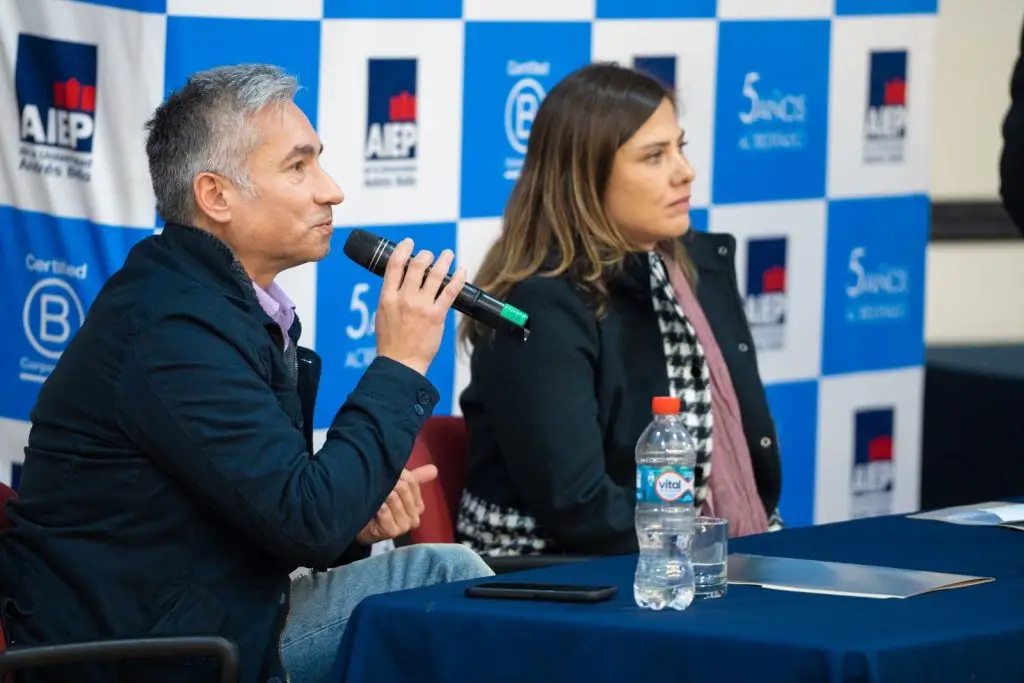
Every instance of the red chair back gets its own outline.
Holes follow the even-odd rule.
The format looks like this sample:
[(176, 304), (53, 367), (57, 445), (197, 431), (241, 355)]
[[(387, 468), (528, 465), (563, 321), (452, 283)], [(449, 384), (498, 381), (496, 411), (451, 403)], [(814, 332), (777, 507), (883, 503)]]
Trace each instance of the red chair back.
[(409, 533), (413, 543), (450, 543), (455, 541), (454, 532), (459, 503), (465, 479), (468, 436), (464, 420), (458, 416), (432, 416), (425, 423), (416, 441), (408, 465), (410, 469), (426, 464), (434, 464), (438, 470), (438, 478), (421, 488), (426, 508), (419, 527)]
[[(17, 499), (17, 493), (7, 485), (0, 482), (0, 538), (2, 538), (2, 530), (6, 529), (9, 525), (6, 513), (7, 500)], [(0, 619), (0, 653), (6, 649), (6, 635), (4, 631), (2, 619)], [(12, 683), (12, 675), (9, 673), (2, 678), (3, 683)]]
[(7, 485), (0, 482), (0, 529), (6, 529), (8, 526), (8, 522), (6, 512), (6, 504), (8, 500), (17, 498), (17, 493)]

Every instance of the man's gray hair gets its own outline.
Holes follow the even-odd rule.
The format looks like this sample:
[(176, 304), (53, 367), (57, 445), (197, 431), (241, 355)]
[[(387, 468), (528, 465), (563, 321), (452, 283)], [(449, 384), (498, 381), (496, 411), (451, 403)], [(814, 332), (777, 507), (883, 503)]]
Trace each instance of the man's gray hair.
[(191, 75), (183, 87), (170, 95), (156, 110), (145, 126), (148, 134), (146, 146), (152, 183), (159, 213), (165, 222), (193, 224), (196, 210), (193, 188), (194, 177), (203, 172), (213, 172), (226, 178), (246, 194), (255, 194), (247, 168), (247, 159), (260, 143), (258, 130), (248, 124), (248, 118), (267, 106), (292, 101), (298, 89), (298, 81), (277, 67), (269, 65), (240, 65), (218, 67)]

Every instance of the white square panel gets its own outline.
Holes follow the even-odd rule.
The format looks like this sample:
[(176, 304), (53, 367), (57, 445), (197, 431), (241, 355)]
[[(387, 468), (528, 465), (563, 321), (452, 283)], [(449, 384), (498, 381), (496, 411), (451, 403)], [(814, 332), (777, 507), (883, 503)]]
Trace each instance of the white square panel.
[[(906, 194), (927, 192), (930, 184), (937, 18), (933, 16), (909, 17), (844, 17), (835, 19), (832, 26), (829, 119), (828, 196), (837, 197)], [(872, 90), (875, 94), (875, 105), (869, 100)]]
[(4, 418), (0, 418), (0, 482), (11, 486), (12, 464), (23, 462), (24, 450), (28, 443), (28, 438), (31, 427), (30, 422)]
[(596, 4), (594, 0), (464, 0), (463, 15), (467, 21), (486, 20), (522, 20), (537, 21), (590, 20), (594, 18)]
[(14, 73), (0, 81), (0, 204), (71, 218), (83, 218), (103, 224), (153, 228), (155, 220), (155, 205), (145, 152), (145, 123), (163, 97), (166, 18), (159, 14), (132, 12), (92, 4), (7, 0), (0, 23), (0, 58)]
[(328, 429), (314, 429), (312, 437), (314, 454), (324, 447), (323, 446), (326, 442), (327, 435), (330, 430)]
[(718, 11), (719, 18), (726, 19), (748, 19), (781, 18), (787, 19), (802, 18), (826, 18), (831, 17), (834, 11), (834, 0), (719, 0)]
[(475, 278), (478, 270), (487, 252), (501, 234), (502, 220), (498, 217), (493, 218), (467, 219), (459, 221), (457, 225), (457, 235), (456, 266), (464, 266), (467, 271), (467, 281), (472, 282)]
[[(500, 218), (462, 220), (458, 222), (457, 235), (456, 265), (466, 266), (467, 272), (467, 281), (472, 282), (475, 278), (478, 270), (487, 251), (500, 234), (502, 222)], [(470, 381), (469, 356), (471, 349), (457, 342), (456, 347), (455, 379), (452, 395), (452, 415), (461, 415), (459, 397)], [(456, 313), (457, 324), (461, 324), (462, 314)]]
[(324, 146), (323, 165), (344, 190), (347, 200), (334, 212), (338, 223), (346, 226), (446, 222), (458, 218), (462, 80), (464, 36), (461, 20), (388, 21), (324, 20), (322, 34), (318, 127)]
[(174, 16), (271, 19), (320, 19), (323, 15), (323, 0), (259, 0), (167, 0), (167, 14)]
[[(816, 524), (843, 521), (857, 517), (914, 512), (919, 508), (920, 494), (923, 368), (912, 368), (906, 370), (827, 377), (820, 380), (814, 518)], [(872, 457), (870, 462), (856, 463), (858, 452)], [(883, 429), (872, 429), (872, 423), (886, 425)]]
[(714, 206), (710, 209), (709, 225), (711, 232), (733, 234), (737, 239), (736, 263), (738, 287), (747, 309), (747, 315), (756, 346), (761, 377), (765, 383), (788, 382), (816, 378), (820, 372), (826, 226), (826, 207), (823, 201), (812, 201)]
[(659, 61), (669, 66), (673, 82), (667, 83), (677, 91), (677, 106), (687, 139), (686, 154), (697, 175), (692, 190), (692, 204), (697, 207), (707, 206), (710, 202), (718, 36), (715, 20), (601, 20), (594, 23), (591, 59), (595, 61), (616, 61), (624, 66), (635, 67), (637, 58)]

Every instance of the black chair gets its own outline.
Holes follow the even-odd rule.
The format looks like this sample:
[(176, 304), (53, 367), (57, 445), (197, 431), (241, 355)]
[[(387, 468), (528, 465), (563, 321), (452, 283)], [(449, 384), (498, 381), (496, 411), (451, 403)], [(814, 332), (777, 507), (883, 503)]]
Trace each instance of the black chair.
[[(163, 637), (149, 638), (87, 641), (72, 643), (7, 647), (7, 639), (0, 622), (0, 682), (11, 683), (11, 672), (22, 669), (79, 663), (90, 661), (140, 659), (153, 659), (188, 656), (207, 656), (216, 658), (220, 663), (222, 683), (237, 683), (238, 677), (239, 656), (236, 644), (217, 636)], [(6, 485), (0, 482), (0, 540), (3, 532), (8, 526), (6, 511), (7, 501), (17, 497), (16, 492)]]
[(20, 669), (79, 663), (89, 661), (164, 658), (182, 656), (210, 656), (219, 660), (221, 669), (220, 683), (238, 683), (238, 651), (235, 645), (222, 637), (212, 636), (193, 637), (168, 637), (81, 642), (68, 644), (13, 647), (0, 651), (0, 673), (6, 683), (10, 682), (9, 673)]

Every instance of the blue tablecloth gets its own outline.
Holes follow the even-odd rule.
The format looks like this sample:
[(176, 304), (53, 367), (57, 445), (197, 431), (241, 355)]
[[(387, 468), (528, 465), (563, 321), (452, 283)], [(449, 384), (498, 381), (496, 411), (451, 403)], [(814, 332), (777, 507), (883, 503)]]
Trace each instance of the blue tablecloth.
[(878, 565), (995, 577), (994, 582), (898, 600), (881, 600), (793, 593), (733, 585), (724, 599), (695, 602), (686, 612), (650, 612), (634, 607), (631, 588), (636, 556), (617, 557), (511, 575), (516, 579), (619, 586), (619, 594), (607, 603), (580, 605), (465, 598), (465, 582), (371, 597), (358, 606), (347, 628), (339, 663), (346, 683), (462, 683), (585, 682), (800, 683), (812, 681), (890, 683), (1019, 683), (1024, 680), (1024, 532), (1007, 529), (970, 527), (899, 517), (885, 517), (778, 532), (731, 541), (729, 551)]

